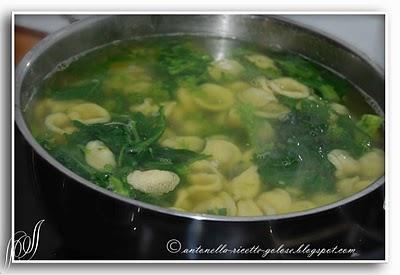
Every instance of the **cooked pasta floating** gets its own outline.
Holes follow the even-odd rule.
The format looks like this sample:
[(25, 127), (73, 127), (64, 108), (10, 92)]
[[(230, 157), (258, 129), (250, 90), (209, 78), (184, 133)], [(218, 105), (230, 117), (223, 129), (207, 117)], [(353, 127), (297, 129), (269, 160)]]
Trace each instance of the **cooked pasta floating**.
[[(298, 55), (257, 49), (252, 46), (228, 40), (202, 39), (187, 37), (175, 37), (125, 41), (98, 48), (83, 55), (47, 77), (38, 96), (27, 111), (31, 131), (45, 149), (70, 170), (100, 186), (120, 195), (173, 210), (225, 216), (259, 216), (278, 215), (308, 210), (333, 203), (363, 190), (384, 175), (383, 118), (373, 111), (354, 87), (334, 73)], [(229, 51), (212, 55), (211, 49), (221, 41)]]

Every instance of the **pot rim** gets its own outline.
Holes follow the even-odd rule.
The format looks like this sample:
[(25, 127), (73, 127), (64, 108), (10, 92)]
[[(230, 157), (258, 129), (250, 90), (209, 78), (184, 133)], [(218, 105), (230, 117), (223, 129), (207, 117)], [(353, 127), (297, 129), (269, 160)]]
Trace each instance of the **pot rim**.
[[(19, 129), (34, 151), (60, 172), (83, 185), (104, 195), (125, 203), (141, 208), (147, 209), (164, 214), (169, 215), (198, 220), (225, 222), (254, 222), (278, 220), (305, 216), (315, 214), (336, 208), (356, 200), (370, 193), (385, 183), (385, 175), (382, 176), (366, 188), (361, 191), (343, 199), (333, 203), (308, 210), (276, 215), (239, 217), (231, 216), (222, 216), (179, 211), (151, 204), (123, 196), (101, 187), (82, 177), (67, 168), (50, 155), (36, 140), (32, 135), (26, 123), (22, 112), (20, 99), (22, 82), (31, 64), (50, 46), (55, 42), (84, 27), (88, 27), (113, 15), (96, 15), (75, 22), (47, 36), (35, 45), (24, 57), (18, 65), (15, 74), (14, 84), (15, 89), (14, 93), (15, 120)], [(248, 17), (253, 20), (273, 20), (279, 23), (288, 25), (292, 28), (296, 28), (307, 32), (326, 40), (336, 46), (340, 47), (356, 56), (372, 67), (379, 77), (384, 80), (384, 70), (364, 54), (345, 42), (312, 27), (303, 25), (286, 18), (279, 17), (276, 15), (237, 15), (233, 14), (232, 16), (243, 16)], [(140, 14), (132, 14), (135, 16), (148, 16), (153, 14), (144, 15)], [(167, 15), (161, 14), (164, 16), (175, 16), (173, 15)], [(219, 16), (225, 14), (213, 15), (211, 16)], [(198, 14), (203, 16), (208, 14)], [(184, 33), (189, 35), (192, 33)]]

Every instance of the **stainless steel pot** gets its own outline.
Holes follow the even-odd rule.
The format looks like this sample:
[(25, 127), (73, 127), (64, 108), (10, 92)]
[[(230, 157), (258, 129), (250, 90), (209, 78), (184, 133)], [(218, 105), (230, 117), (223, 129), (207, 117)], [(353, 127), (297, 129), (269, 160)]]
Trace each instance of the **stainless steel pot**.
[[(323, 215), (350, 204), (356, 200), (366, 196), (384, 184), (384, 176), (364, 190), (338, 202), (329, 205), (306, 211), (281, 215), (256, 217), (232, 217), (214, 216), (179, 212), (123, 197), (97, 186), (64, 167), (45, 151), (34, 139), (27, 126), (23, 111), (37, 92), (37, 88), (45, 76), (54, 69), (56, 65), (80, 53), (111, 42), (136, 37), (159, 35), (180, 35), (187, 34), (199, 36), (223, 37), (250, 42), (262, 47), (295, 52), (301, 54), (329, 67), (341, 74), (357, 86), (373, 107), (378, 113), (383, 114), (385, 101), (385, 85), (383, 71), (364, 56), (345, 44), (320, 33), (275, 16), (245, 15), (123, 15), (119, 16), (94, 16), (88, 19), (74, 23), (63, 29), (50, 35), (43, 40), (27, 54), (17, 67), (15, 78), (15, 116), (16, 122), (22, 134), (36, 152), (38, 159), (54, 170), (55, 176), (65, 178), (76, 186), (106, 201), (121, 205), (129, 209), (128, 213), (138, 213), (145, 211), (164, 217), (168, 224), (168, 219), (179, 220), (196, 224), (215, 222), (219, 224), (238, 222), (243, 225), (249, 222), (268, 222), (289, 220), (316, 215)], [(215, 54), (224, 50), (224, 45), (215, 45)]]

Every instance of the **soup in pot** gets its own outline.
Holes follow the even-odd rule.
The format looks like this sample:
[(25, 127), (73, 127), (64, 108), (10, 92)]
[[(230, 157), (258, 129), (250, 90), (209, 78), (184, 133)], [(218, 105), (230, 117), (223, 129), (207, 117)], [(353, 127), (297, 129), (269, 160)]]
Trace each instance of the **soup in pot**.
[(366, 97), (347, 81), (332, 71), (297, 54), (267, 51), (248, 44), (227, 39), (184, 37), (164, 37), (121, 41), (97, 48), (66, 61), (47, 76), (26, 113), (29, 126), (35, 138), (51, 155), (67, 168), (97, 185), (126, 197), (175, 210), (216, 215), (239, 216), (275, 215), (307, 210), (335, 202), (361, 191), (384, 174), (383, 120), (367, 103)]

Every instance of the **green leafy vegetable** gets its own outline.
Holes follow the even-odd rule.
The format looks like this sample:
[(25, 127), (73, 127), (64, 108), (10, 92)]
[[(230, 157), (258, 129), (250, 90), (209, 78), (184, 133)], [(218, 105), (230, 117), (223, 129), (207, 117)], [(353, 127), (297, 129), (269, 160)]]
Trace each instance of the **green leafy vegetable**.
[(194, 86), (202, 82), (206, 77), (208, 64), (209, 65), (212, 60), (210, 56), (194, 49), (189, 43), (176, 42), (162, 43), (160, 49), (157, 60), (157, 66), (159, 74), (164, 75), (162, 82), (165, 85), (162, 87), (173, 95), (178, 85)]
[(56, 90), (51, 93), (52, 98), (59, 100), (84, 99), (89, 100), (97, 100), (95, 99), (102, 95), (102, 90), (100, 89), (101, 81), (97, 79), (93, 79), (93, 80), (77, 85), (70, 86)]
[[(189, 150), (166, 148), (160, 147), (157, 143), (166, 128), (165, 118), (161, 109), (160, 115), (152, 117), (147, 117), (140, 113), (135, 113), (131, 116), (120, 117), (109, 123), (86, 125), (74, 120), (74, 125), (79, 129), (67, 137), (67, 144), (54, 146), (48, 146), (53, 143), (47, 138), (43, 137), (41, 142), (53, 155), (58, 160), (70, 169), (76, 172), (82, 176), (90, 179), (103, 187), (125, 196), (139, 197), (144, 201), (150, 201), (159, 200), (134, 189), (126, 182), (126, 178), (129, 173), (136, 169), (161, 169), (175, 172), (184, 177), (188, 169), (189, 164), (195, 161), (208, 157)], [(86, 164), (84, 151), (86, 143), (92, 140), (100, 140), (114, 153), (117, 159), (118, 169), (109, 168), (102, 172), (96, 170)]]
[(368, 114), (364, 114), (361, 118), (357, 124), (357, 126), (370, 136), (373, 137), (377, 137), (378, 133), (379, 130), (384, 120), (383, 118), (377, 115)]
[(310, 192), (323, 191), (331, 190), (334, 186), (333, 165), (327, 160), (327, 154), (334, 149), (342, 149), (346, 150), (355, 156), (359, 156), (363, 153), (369, 150), (372, 144), (369, 136), (364, 134), (349, 117), (344, 116), (340, 116), (335, 120), (332, 116), (333, 111), (330, 108), (328, 104), (322, 101), (303, 100), (298, 108), (292, 110), (287, 120), (276, 125), (277, 138), (273, 147), (255, 155), (255, 161), (258, 165), (260, 174), (265, 182), (277, 186), (296, 185)]

